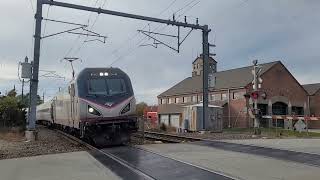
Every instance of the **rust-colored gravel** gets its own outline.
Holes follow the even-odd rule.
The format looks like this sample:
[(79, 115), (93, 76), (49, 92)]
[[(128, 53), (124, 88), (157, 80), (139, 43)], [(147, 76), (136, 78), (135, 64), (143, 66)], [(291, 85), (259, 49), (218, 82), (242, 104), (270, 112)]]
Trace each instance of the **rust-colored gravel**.
[(41, 155), (48, 154), (71, 152), (77, 151), (88, 150), (80, 144), (76, 144), (68, 140), (61, 135), (56, 132), (52, 130), (47, 129), (43, 127), (38, 127), (38, 141), (32, 142), (26, 142), (23, 136), (23, 134), (11, 133), (0, 134), (0, 159), (18, 158), (21, 157)]

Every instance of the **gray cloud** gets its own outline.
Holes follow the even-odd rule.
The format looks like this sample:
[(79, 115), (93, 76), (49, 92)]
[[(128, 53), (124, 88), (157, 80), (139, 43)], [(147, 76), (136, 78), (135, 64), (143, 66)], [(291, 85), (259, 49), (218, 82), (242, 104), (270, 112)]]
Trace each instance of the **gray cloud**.
[[(320, 65), (318, 49), (320, 21), (319, 23), (320, 12), (316, 8), (320, 5), (319, 1), (286, 0), (278, 1), (274, 0), (268, 1), (238, 0), (221, 1), (215, 0), (202, 0), (187, 13), (189, 22), (195, 21), (195, 17), (199, 17), (200, 24), (207, 24), (214, 30), (209, 40), (213, 41), (213, 34), (215, 34), (217, 47), (213, 51), (217, 52), (218, 70), (232, 68), (249, 65), (253, 59), (257, 58), (262, 62), (281, 60), (301, 83), (320, 82), (318, 67)], [(95, 43), (85, 43), (79, 52), (74, 53), (84, 39), (83, 37), (75, 41), (77, 36), (66, 34), (43, 40), (40, 69), (53, 70), (62, 75), (70, 78), (70, 66), (64, 62), (60, 62), (70, 47), (76, 45), (70, 56), (76, 56), (81, 58), (84, 62), (74, 64), (78, 73), (83, 67), (108, 66), (115, 60), (119, 59), (113, 66), (120, 67), (130, 75), (138, 100), (156, 104), (156, 96), (176, 83), (191, 75), (191, 63), (197, 54), (201, 53), (201, 33), (194, 31), (182, 46), (182, 51), (178, 54), (162, 46), (156, 49), (151, 47), (136, 47), (143, 35), (138, 35), (132, 38), (136, 31), (147, 24), (144, 22), (116, 17), (100, 15), (93, 29), (97, 32), (108, 35), (107, 44)], [(1, 2), (0, 11), (1, 22), (4, 26), (0, 30), (0, 64), (6, 64), (6, 71), (0, 68), (0, 92), (10, 88), (19, 81), (13, 79), (15, 75), (16, 64), (26, 56), (32, 57), (31, 46), (34, 22), (32, 12), (29, 1), (12, 0)], [(156, 16), (173, 1), (171, 0), (154, 1), (140, 0), (131, 1), (126, 0), (107, 0), (106, 8), (121, 11), (152, 16)], [(50, 7), (49, 18), (81, 23), (86, 23), (90, 13), (55, 7)], [(68, 81), (41, 79), (39, 93), (46, 92), (49, 96), (53, 96), (59, 86), (64, 86)], [(168, 18), (175, 11), (191, 1), (177, 0), (175, 4), (159, 17)], [(57, 32), (71, 27), (53, 23), (46, 23), (46, 34)], [(93, 6), (95, 1), (71, 0), (67, 2)], [(176, 28), (160, 25), (161, 32), (176, 33)], [(90, 22), (92, 23), (97, 15), (92, 13)], [(158, 28), (158, 24), (150, 24), (151, 29)], [(44, 7), (44, 17), (48, 8)], [(98, 4), (102, 4), (104, 0), (99, 0)], [(130, 37), (132, 41), (125, 41)], [(169, 42), (173, 40), (164, 39)]]

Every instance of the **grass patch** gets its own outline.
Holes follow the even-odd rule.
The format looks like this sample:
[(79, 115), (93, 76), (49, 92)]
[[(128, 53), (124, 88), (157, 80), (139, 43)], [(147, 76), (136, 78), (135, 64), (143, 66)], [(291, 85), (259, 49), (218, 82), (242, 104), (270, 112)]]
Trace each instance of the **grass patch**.
[[(265, 136), (273, 138), (277, 137), (298, 138), (309, 138), (316, 137), (320, 138), (320, 133), (312, 132), (301, 132), (301, 133), (297, 131), (283, 129), (281, 128), (261, 128), (261, 136)], [(254, 134), (254, 129), (252, 128), (231, 128), (227, 129), (224, 129), (223, 132), (228, 133), (247, 134)]]

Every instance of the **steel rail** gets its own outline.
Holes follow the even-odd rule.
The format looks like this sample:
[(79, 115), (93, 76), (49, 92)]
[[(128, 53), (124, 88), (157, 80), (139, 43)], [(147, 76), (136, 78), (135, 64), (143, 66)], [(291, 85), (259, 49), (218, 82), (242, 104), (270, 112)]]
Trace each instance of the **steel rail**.
[[(171, 141), (170, 138), (172, 139), (172, 142), (176, 142), (191, 141), (200, 141), (204, 139), (199, 138), (189, 137), (177, 135), (170, 134), (157, 132), (146, 131), (144, 132), (147, 138), (149, 138), (150, 136), (148, 135), (158, 136), (159, 141), (160, 140), (165, 138), (164, 137), (168, 139), (164, 139), (170, 141)], [(157, 137), (150, 137), (156, 139)]]
[(134, 167), (130, 164), (112, 154), (101, 150), (81, 140), (76, 137), (66, 133), (60, 130), (55, 129), (56, 133), (57, 132), (68, 140), (72, 142), (75, 142), (82, 145), (86, 147), (90, 150), (97, 152), (104, 155), (120, 164), (124, 166), (133, 172), (146, 178), (147, 179), (152, 180), (156, 180), (156, 179), (146, 174), (140, 170)]

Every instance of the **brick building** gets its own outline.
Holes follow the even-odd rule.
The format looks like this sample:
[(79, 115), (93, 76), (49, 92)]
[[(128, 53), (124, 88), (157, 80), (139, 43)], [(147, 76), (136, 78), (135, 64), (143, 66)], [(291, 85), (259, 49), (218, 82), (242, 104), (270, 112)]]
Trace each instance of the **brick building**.
[[(320, 83), (316, 84), (311, 84), (303, 85), (303, 86), (306, 90), (308, 93), (308, 101), (310, 109), (310, 115), (312, 116), (319, 117), (320, 115)], [(310, 127), (319, 128), (320, 128), (320, 121), (312, 121), (314, 122), (310, 122)]]
[[(301, 116), (310, 114), (309, 104), (316, 108), (312, 111), (316, 113), (320, 113), (319, 98), (320, 91), (318, 90), (314, 95), (310, 96), (306, 90), (294, 77), (280, 61), (270, 62), (271, 63), (260, 64), (262, 68), (261, 77), (263, 80), (261, 91), (265, 91), (267, 95), (266, 99), (259, 99), (258, 106), (261, 111), (262, 115), (297, 115)], [(244, 98), (244, 94), (251, 92), (253, 76), (251, 72), (254, 66), (249, 66), (245, 67), (216, 72), (217, 67), (215, 60), (211, 58), (209, 63), (210, 65), (210, 71), (213, 75), (215, 84), (214, 88), (209, 88), (209, 104), (222, 106), (224, 109), (223, 121), (224, 127), (252, 127), (253, 123), (252, 117), (247, 107), (252, 107), (252, 101)], [(158, 96), (158, 107), (159, 121), (177, 127), (181, 126), (182, 118), (182, 107), (186, 105), (195, 104), (202, 102), (202, 58), (198, 57), (192, 64), (192, 76), (181, 81)], [(272, 126), (276, 123), (269, 119), (261, 119), (262, 126)], [(288, 122), (283, 120), (279, 120), (277, 125), (285, 127)], [(317, 108), (313, 105), (318, 104)]]

